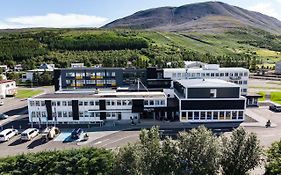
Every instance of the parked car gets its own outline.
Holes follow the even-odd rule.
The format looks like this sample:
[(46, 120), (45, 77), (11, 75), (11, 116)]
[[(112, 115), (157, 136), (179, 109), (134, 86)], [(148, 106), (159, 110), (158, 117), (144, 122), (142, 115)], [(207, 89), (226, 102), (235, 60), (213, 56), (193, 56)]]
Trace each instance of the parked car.
[(0, 133), (0, 141), (3, 142), (10, 140), (10, 139), (16, 135), (18, 135), (18, 130), (14, 129), (6, 129), (1, 132)]
[(0, 100), (0, 106), (3, 106), (4, 105), (4, 101), (2, 100)]
[(81, 128), (76, 128), (78, 129), (74, 129), (71, 133), (71, 138), (74, 139), (79, 139), (82, 135), (84, 132)]
[(35, 128), (30, 128), (28, 129), (27, 129), (23, 132), (21, 134), (21, 139), (22, 141), (26, 141), (31, 140), (39, 134), (39, 130)]
[(7, 119), (9, 116), (3, 113), (0, 113), (0, 120)]
[(47, 140), (52, 139), (56, 137), (60, 132), (59, 128), (52, 126), (48, 126), (50, 127), (45, 128), (43, 132), (42, 133), (42, 139), (45, 141), (49, 141)]
[(281, 105), (271, 105), (270, 107), (269, 105), (269, 110), (276, 112), (281, 112)]

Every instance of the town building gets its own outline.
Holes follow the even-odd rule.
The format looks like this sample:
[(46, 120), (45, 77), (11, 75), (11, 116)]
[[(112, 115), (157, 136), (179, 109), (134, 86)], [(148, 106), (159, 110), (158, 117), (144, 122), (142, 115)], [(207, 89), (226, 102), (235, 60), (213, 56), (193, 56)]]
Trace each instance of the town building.
[(244, 111), (246, 107), (246, 98), (242, 96), (241, 97), (240, 86), (236, 84), (217, 79), (188, 79), (186, 80), (178, 80), (174, 81), (174, 87), (175, 95), (179, 102), (179, 109), (180, 121), (184, 122), (200, 124), (205, 123), (212, 123), (218, 126), (225, 127), (238, 127), (240, 123), (244, 121)]
[(1, 80), (0, 83), (0, 98), (6, 98), (6, 96), (12, 96), (16, 95), (17, 91), (16, 82), (12, 80)]
[(42, 75), (43, 73), (48, 72), (53, 73), (54, 71), (55, 65), (53, 64), (49, 64), (43, 63), (45, 64), (41, 64), (38, 69), (28, 70), (23, 74), (22, 75), (21, 81), (24, 82), (28, 81), (32, 82), (36, 81), (34, 79), (34, 75), (37, 74), (38, 74), (38, 76)]

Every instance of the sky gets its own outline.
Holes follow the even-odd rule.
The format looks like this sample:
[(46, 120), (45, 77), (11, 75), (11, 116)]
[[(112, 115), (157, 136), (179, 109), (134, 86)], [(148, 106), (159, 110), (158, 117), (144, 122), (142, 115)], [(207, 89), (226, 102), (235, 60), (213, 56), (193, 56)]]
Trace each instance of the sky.
[[(0, 7), (0, 29), (13, 28), (40, 27), (54, 27), (58, 28), (77, 27), (99, 27), (116, 19), (130, 15), (138, 11), (153, 8), (167, 6), (179, 6), (192, 3), (205, 2), (201, 0), (2, 0)], [(259, 12), (276, 18), (281, 20), (281, 0), (220, 0), (223, 2), (250, 10)]]

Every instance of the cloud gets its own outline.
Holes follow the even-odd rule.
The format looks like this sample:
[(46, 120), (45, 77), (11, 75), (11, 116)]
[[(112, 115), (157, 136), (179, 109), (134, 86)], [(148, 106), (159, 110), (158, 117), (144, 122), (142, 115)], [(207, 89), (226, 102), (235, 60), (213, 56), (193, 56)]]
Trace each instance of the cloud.
[(19, 28), (38, 27), (51, 27), (58, 28), (79, 27), (99, 27), (104, 24), (109, 20), (106, 18), (95, 16), (86, 15), (78, 14), (65, 14), (49, 13), (49, 14), (42, 16), (23, 16), (17, 17), (7, 18), (3, 20), (0, 20), (0, 27), (1, 29), (10, 28)]
[[(280, 20), (281, 18), (281, 14), (276, 9), (272, 3), (268, 2), (264, 3), (259, 3), (253, 6), (248, 8), (249, 10), (259, 12), (269, 16), (274, 17)], [(280, 1), (281, 3), (281, 0), (277, 0)]]

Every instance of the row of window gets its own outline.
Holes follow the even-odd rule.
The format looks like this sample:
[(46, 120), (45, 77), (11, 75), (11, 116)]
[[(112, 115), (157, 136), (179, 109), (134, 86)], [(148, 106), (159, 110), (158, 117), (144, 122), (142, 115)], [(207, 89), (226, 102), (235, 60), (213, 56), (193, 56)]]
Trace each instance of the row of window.
[(67, 72), (66, 75), (68, 77), (90, 77), (95, 76), (93, 77), (105, 76), (105, 75), (109, 77), (115, 77), (116, 73), (114, 72), (106, 72), (106, 73), (102, 71), (103, 72), (85, 72), (87, 73), (83, 72)]
[(158, 106), (159, 105), (164, 106), (165, 104), (165, 100), (144, 100), (144, 105), (147, 106), (155, 105)]
[(242, 111), (189, 111), (187, 112), (182, 112), (181, 115), (181, 120), (191, 120), (189, 121), (198, 120), (243, 120), (244, 118), (244, 112)]
[(178, 77), (240, 77), (245, 76), (243, 77), (248, 77), (248, 72), (220, 72), (222, 73), (216, 72), (218, 73), (172, 73), (172, 77), (176, 78), (176, 77), (180, 78)]
[[(72, 101), (52, 101), (51, 104), (53, 106), (72, 106)], [(30, 101), (29, 104), (30, 102), (30, 106), (45, 106), (45, 101)]]
[(107, 84), (111, 85), (112, 84), (116, 84), (116, 80), (112, 79), (113, 80), (66, 80), (66, 83), (67, 85), (76, 84), (74, 83), (79, 84)]

